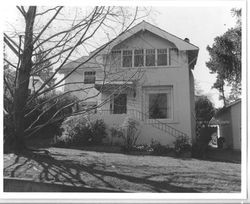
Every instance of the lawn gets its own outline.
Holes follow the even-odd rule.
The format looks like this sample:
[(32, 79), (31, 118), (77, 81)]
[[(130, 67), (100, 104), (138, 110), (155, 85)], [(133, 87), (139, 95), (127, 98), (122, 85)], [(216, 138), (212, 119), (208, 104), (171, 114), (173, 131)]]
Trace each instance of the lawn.
[(143, 156), (129, 155), (114, 153), (108, 153), (59, 148), (49, 148), (47, 153), (36, 153), (33, 155), (26, 155), (4, 154), (4, 177), (15, 177), (32, 179), (35, 181), (44, 181), (66, 183), (73, 185), (82, 185), (94, 188), (108, 188), (117, 191), (148, 192), (221, 192), (225, 193), (232, 192), (240, 192), (241, 186), (241, 179), (240, 164), (232, 163), (208, 161), (193, 159), (181, 159), (169, 157), (155, 156)]

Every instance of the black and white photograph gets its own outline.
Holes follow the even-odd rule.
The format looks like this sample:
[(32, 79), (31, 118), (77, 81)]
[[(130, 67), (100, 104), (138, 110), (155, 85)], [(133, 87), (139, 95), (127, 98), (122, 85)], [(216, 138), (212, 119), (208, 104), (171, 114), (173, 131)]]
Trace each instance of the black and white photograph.
[(225, 201), (238, 203), (247, 201), (247, 167), (248, 163), (247, 138), (247, 40), (247, 9), (245, 0), (231, 1), (154, 1), (112, 1), (74, 2), (66, 1), (51, 3), (15, 1), (1, 8), (2, 38), (1, 45), (3, 66), (2, 79), (2, 152), (1, 202), (20, 202), (31, 199), (35, 202), (93, 202), (97, 203), (146, 202), (161, 202), (193, 200), (193, 203), (204, 200), (214, 203)]

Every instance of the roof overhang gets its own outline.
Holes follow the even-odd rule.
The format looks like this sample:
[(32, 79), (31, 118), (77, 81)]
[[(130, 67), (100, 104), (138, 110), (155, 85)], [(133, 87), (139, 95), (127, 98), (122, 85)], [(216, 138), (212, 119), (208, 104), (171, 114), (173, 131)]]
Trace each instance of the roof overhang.
[(98, 83), (98, 80), (95, 84), (95, 88), (101, 92), (106, 92), (113, 91), (114, 89), (118, 90), (119, 89), (121, 90), (134, 89), (134, 83), (131, 81), (120, 81), (104, 82), (103, 84), (103, 81), (99, 81)]
[[(112, 41), (107, 45), (102, 46), (93, 52), (91, 53), (93, 54), (97, 52), (98, 52), (101, 54), (106, 54), (110, 52), (114, 46), (118, 45), (119, 44), (130, 37), (137, 33), (141, 31), (145, 31), (146, 30), (151, 32), (157, 35), (162, 38), (167, 40), (173, 43), (179, 50), (183, 50), (187, 51), (189, 50), (196, 51), (195, 53), (199, 54), (198, 53), (199, 48), (196, 46), (188, 42), (183, 40), (180, 38), (161, 29), (147, 22), (143, 21), (142, 22), (136, 25), (130, 29), (120, 35)], [(107, 46), (104, 48), (102, 47)], [(101, 51), (99, 50), (102, 49)]]

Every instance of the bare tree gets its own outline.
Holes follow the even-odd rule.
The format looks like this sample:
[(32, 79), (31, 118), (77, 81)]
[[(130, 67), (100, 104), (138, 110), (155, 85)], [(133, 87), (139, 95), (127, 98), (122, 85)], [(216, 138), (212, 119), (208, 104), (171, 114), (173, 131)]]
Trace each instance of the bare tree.
[[(12, 146), (14, 150), (19, 151), (26, 149), (25, 142), (25, 138), (33, 136), (43, 127), (71, 114), (60, 115), (61, 112), (69, 107), (74, 106), (76, 102), (69, 103), (59, 109), (46, 123), (38, 125), (36, 123), (52, 106), (56, 104), (56, 100), (70, 92), (85, 91), (90, 88), (83, 87), (66, 92), (60, 95), (53, 96), (36, 106), (31, 110), (27, 111), (27, 109), (39, 96), (63, 86), (63, 81), (83, 65), (87, 63), (96, 56), (120, 35), (127, 31), (137, 20), (148, 14), (145, 9), (135, 8), (109, 7), (99, 7), (87, 8), (83, 10), (65, 8), (61, 6), (50, 8), (31, 6), (29, 7), (17, 6), (17, 10), (19, 11), (24, 22), (24, 32), (13, 31), (11, 34), (7, 32), (4, 33), (4, 43), (15, 57), (16, 61), (10, 60), (6, 55), (4, 58), (5, 63), (12, 68), (14, 75), (12, 82), (14, 89), (12, 88), (6, 74), (4, 82), (9, 94), (9, 98), (13, 98), (13, 111), (8, 113), (13, 115), (14, 127), (14, 136), (12, 142)], [(95, 42), (98, 35), (105, 32), (109, 34), (108, 38), (112, 34), (113, 39), (108, 41), (102, 46), (89, 55), (87, 59), (76, 65), (62, 78), (54, 82), (58, 73), (63, 67), (63, 66), (71, 61), (76, 57), (80, 57), (83, 50), (88, 51), (98, 46)], [(41, 86), (30, 95), (28, 90), (30, 77), (42, 72), (46, 72), (52, 65), (55, 71), (49, 75)], [(24, 122), (27, 117), (39, 107), (48, 105), (51, 106), (43, 111), (26, 129)], [(112, 73), (106, 70), (103, 64), (104, 70), (103, 85), (106, 80), (107, 75), (111, 76), (113, 74), (115, 81), (122, 76), (118, 73)], [(134, 71), (126, 80), (133, 79), (138, 75), (138, 71)], [(126, 85), (126, 81), (115, 91), (120, 92)], [(102, 106), (105, 101), (98, 105)], [(82, 82), (71, 82), (74, 83), (84, 83)], [(45, 87), (50, 84), (49, 88)]]

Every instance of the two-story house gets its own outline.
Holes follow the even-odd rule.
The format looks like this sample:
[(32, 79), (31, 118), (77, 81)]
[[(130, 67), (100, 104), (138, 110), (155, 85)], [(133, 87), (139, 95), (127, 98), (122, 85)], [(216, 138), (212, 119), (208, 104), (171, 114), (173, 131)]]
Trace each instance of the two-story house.
[[(152, 139), (156, 140), (162, 143), (171, 145), (178, 135), (185, 135), (189, 137), (191, 141), (195, 139), (194, 82), (192, 71), (196, 63), (198, 54), (198, 47), (190, 43), (187, 38), (183, 40), (149, 23), (143, 21), (138, 24), (109, 43), (92, 52), (90, 55), (95, 56), (85, 64), (81, 66), (69, 77), (65, 80), (65, 91), (76, 90), (75, 94), (79, 99), (84, 101), (83, 105), (96, 105), (98, 108), (98, 118), (103, 118), (111, 126), (116, 123), (121, 123), (127, 115), (129, 115), (140, 121), (142, 129), (137, 143), (143, 144), (150, 143)], [(65, 75), (74, 68), (89, 58), (89, 56), (85, 56), (64, 66), (60, 72)]]

